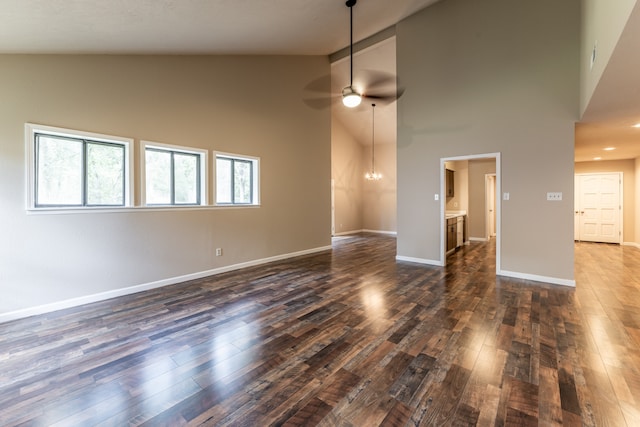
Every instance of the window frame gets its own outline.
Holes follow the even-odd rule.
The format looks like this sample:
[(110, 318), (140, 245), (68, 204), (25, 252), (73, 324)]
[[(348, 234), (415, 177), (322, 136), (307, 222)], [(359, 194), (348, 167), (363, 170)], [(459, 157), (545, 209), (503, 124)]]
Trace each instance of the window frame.
[[(258, 157), (217, 151), (213, 151), (213, 175), (214, 183), (213, 187), (214, 191), (214, 206), (221, 207), (245, 207), (260, 206), (260, 158)], [(232, 160), (232, 166), (236, 160), (237, 161), (251, 164), (251, 202), (247, 203), (237, 203), (233, 202), (229, 203), (219, 203), (217, 197), (217, 162), (218, 158), (223, 158)], [(233, 187), (233, 172), (232, 170), (231, 184)]]
[[(26, 171), (26, 210), (31, 211), (61, 211), (70, 210), (74, 211), (91, 210), (117, 210), (133, 207), (133, 158), (132, 154), (133, 140), (134, 139), (97, 133), (29, 123), (25, 123), (25, 156), (27, 164)], [(83, 191), (82, 204), (66, 205), (37, 205), (37, 176), (38, 172), (37, 158), (38, 154), (36, 138), (37, 134), (76, 141), (82, 141), (83, 149), (82, 182)], [(123, 205), (95, 205), (87, 204), (87, 196), (86, 192), (87, 180), (86, 154), (87, 144), (109, 145), (122, 146), (124, 155), (123, 162)]]
[[(140, 143), (140, 199), (142, 207), (159, 208), (190, 208), (202, 206), (208, 206), (208, 150), (191, 147), (141, 140)], [(173, 169), (172, 170), (171, 196), (172, 200), (171, 203), (163, 204), (155, 203), (151, 204), (147, 202), (146, 193), (146, 153), (147, 149), (171, 153), (173, 164), (174, 153), (184, 154), (197, 156), (199, 160), (198, 171), (198, 190), (197, 188), (199, 203), (175, 203), (175, 183)]]

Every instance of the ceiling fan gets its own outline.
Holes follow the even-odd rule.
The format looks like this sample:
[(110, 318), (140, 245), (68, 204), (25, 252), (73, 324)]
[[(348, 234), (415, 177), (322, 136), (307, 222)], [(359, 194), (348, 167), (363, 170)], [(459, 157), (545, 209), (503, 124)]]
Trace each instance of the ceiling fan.
[[(308, 98), (304, 100), (306, 104), (314, 108), (325, 108), (338, 99), (342, 99), (342, 104), (349, 108), (354, 108), (360, 105), (363, 99), (380, 102), (382, 104), (393, 102), (403, 94), (404, 90), (398, 87), (396, 76), (386, 72), (370, 70), (358, 70), (357, 75), (357, 88), (354, 84), (353, 53), (354, 44), (353, 41), (353, 8), (356, 4), (358, 0), (347, 0), (345, 4), (349, 8), (350, 14), (349, 75), (349, 85), (342, 89), (341, 94), (332, 94), (328, 97), (317, 98)], [(312, 82), (304, 88), (309, 92), (323, 92), (330, 84), (331, 76), (325, 76)]]
[(384, 73), (368, 71), (364, 77), (365, 85), (365, 92), (359, 93), (353, 86), (353, 8), (356, 4), (358, 0), (347, 0), (345, 4), (349, 8), (350, 14), (350, 42), (349, 46), (350, 76), (349, 85), (343, 88), (342, 93), (342, 101), (345, 106), (349, 108), (354, 108), (361, 104), (362, 98), (384, 101), (392, 101), (398, 98), (402, 92), (397, 89), (393, 92), (384, 93), (380, 92), (376, 93), (374, 88), (382, 86), (387, 86), (397, 83), (395, 76)]
[(357, 2), (357, 0), (347, 0), (345, 5), (349, 8), (350, 14), (350, 54), (350, 85), (342, 89), (342, 98), (343, 104), (347, 107), (351, 108), (356, 107), (360, 104), (362, 100), (362, 96), (353, 89), (353, 7)]

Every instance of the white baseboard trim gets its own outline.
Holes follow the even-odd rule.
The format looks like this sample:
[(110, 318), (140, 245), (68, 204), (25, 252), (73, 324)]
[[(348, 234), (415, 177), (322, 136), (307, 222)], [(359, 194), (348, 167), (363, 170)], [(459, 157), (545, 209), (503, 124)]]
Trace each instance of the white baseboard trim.
[(334, 237), (340, 236), (351, 235), (361, 233), (372, 233), (390, 235), (397, 236), (397, 232), (395, 231), (387, 231), (375, 230), (365, 229), (361, 229), (359, 230), (353, 230), (344, 232), (336, 233), (333, 234)]
[[(528, 274), (502, 270), (496, 274), (503, 276), (528, 280), (553, 284), (575, 287), (575, 280), (562, 279), (558, 278), (544, 276)], [(422, 259), (397, 255), (396, 260), (436, 266), (443, 266), (442, 262), (435, 260)]]
[(445, 265), (441, 262), (442, 261), (425, 259), (410, 257), (397, 255), (396, 258), (397, 261), (403, 261), (422, 264), (437, 266), (441, 266)]
[(377, 230), (363, 229), (362, 232), (381, 234), (388, 235), (397, 236), (397, 232), (395, 231), (387, 231)]
[(497, 275), (540, 282), (541, 282), (566, 286), (575, 287), (576, 285), (575, 280), (563, 279), (551, 277), (536, 275), (522, 273), (503, 270), (497, 272)]
[(347, 231), (333, 234), (333, 237), (346, 236), (356, 234), (362, 231), (363, 230), (354, 230), (350, 231)]
[(232, 271), (296, 257), (331, 250), (332, 246), (324, 246), (316, 248), (260, 259), (217, 268), (205, 271), (184, 275), (138, 285), (70, 299), (8, 312), (4, 313), (0, 313), (0, 324), (15, 320), (65, 309), (127, 295), (185, 282)]
[(623, 242), (623, 245), (626, 246), (636, 247), (636, 248), (640, 249), (640, 243), (632, 242)]

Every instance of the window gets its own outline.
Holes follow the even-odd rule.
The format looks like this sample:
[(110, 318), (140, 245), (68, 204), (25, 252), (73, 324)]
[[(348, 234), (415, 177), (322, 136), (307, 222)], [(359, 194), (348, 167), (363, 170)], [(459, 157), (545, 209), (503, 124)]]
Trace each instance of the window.
[(29, 187), (28, 208), (124, 207), (130, 205), (130, 149), (132, 141), (128, 139), (58, 128), (27, 124), (25, 130), (28, 153)]
[(216, 204), (221, 205), (255, 205), (259, 204), (259, 159), (257, 158), (242, 156), (238, 156), (230, 154), (216, 153)]
[(143, 154), (144, 198), (145, 205), (206, 205), (206, 176), (207, 154), (205, 150), (148, 142), (142, 141)]

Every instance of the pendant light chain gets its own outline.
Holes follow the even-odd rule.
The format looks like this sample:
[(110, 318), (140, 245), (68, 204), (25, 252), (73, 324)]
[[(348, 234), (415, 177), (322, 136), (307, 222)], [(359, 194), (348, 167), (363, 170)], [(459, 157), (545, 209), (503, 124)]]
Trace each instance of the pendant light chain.
[(374, 164), (375, 154), (375, 104), (372, 104), (372, 172), (375, 176), (375, 168)]
[(375, 108), (376, 104), (372, 104), (372, 146), (371, 151), (372, 149), (371, 171), (365, 174), (365, 178), (368, 180), (372, 180), (376, 181), (382, 179), (382, 174), (375, 172)]

